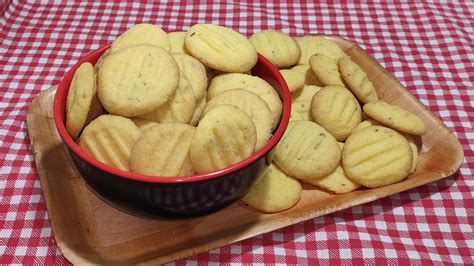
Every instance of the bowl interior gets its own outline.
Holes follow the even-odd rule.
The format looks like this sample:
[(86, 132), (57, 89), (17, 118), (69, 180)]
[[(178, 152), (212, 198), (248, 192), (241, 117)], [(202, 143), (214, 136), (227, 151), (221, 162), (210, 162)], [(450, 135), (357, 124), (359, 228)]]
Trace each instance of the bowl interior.
[(67, 95), (71, 81), (76, 70), (82, 63), (87, 62), (94, 64), (98, 59), (111, 45), (106, 45), (90, 53), (78, 61), (65, 75), (58, 86), (54, 101), (53, 111), (54, 121), (61, 138), (68, 148), (85, 162), (105, 171), (120, 177), (138, 181), (156, 183), (171, 183), (194, 182), (221, 177), (234, 172), (258, 160), (271, 151), (282, 137), (286, 129), (289, 122), (291, 105), (291, 96), (286, 83), (276, 67), (259, 53), (257, 64), (252, 70), (252, 74), (265, 80), (272, 85), (279, 95), (282, 101), (282, 115), (279, 123), (271, 138), (262, 148), (243, 160), (235, 164), (213, 172), (202, 174), (198, 174), (191, 176), (168, 177), (158, 176), (149, 176), (130, 172), (117, 169), (99, 161), (81, 149), (68, 133), (65, 126), (66, 106)]

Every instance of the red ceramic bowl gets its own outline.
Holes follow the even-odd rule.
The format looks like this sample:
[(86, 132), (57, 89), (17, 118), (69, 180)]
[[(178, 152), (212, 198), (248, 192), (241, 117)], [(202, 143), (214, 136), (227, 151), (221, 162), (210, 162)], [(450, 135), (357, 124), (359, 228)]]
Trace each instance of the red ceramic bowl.
[(84, 57), (64, 76), (59, 85), (55, 96), (53, 109), (55, 125), (64, 143), (68, 148), (74, 163), (84, 179), (91, 189), (103, 199), (112, 205), (122, 210), (136, 214), (147, 214), (165, 216), (196, 216), (216, 211), (242, 198), (255, 180), (266, 168), (270, 162), (268, 155), (282, 137), (289, 121), (291, 104), (291, 97), (287, 85), (277, 69), (266, 59), (262, 56), (258, 55), (258, 62), (252, 70), (252, 74), (265, 80), (271, 84), (278, 93), (283, 103), (283, 110), (281, 120), (268, 143), (249, 157), (240, 162), (223, 169), (209, 173), (183, 177), (165, 177), (149, 176), (123, 171), (109, 166), (95, 159), (80, 148), (67, 132), (65, 125), (65, 117), (66, 101), (70, 83), (75, 72), (79, 65), (85, 62), (95, 63), (103, 52), (110, 47), (107, 45), (96, 50)]

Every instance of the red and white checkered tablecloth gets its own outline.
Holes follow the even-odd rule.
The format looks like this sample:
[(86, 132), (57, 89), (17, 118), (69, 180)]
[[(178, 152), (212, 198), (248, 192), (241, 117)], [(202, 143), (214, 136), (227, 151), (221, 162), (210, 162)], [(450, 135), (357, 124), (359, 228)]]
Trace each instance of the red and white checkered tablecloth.
[(65, 72), (82, 56), (92, 50), (113, 40), (117, 35), (136, 23), (149, 22), (160, 25), (166, 30), (184, 30), (196, 23), (215, 23), (235, 29), (246, 35), (268, 28), (282, 30), (293, 35), (320, 33), (339, 35), (357, 42), (372, 55), (454, 131), (464, 147), (465, 159), (460, 169), (454, 176), (386, 198), (301, 223), (181, 260), (175, 263), (281, 263), (285, 264), (334, 263), (414, 263), (474, 263), (474, 179), (474, 129), (474, 5), (472, 1), (459, 2), (455, 1), (412, 1), (401, 4), (378, 2), (364, 4), (295, 2), (242, 2), (224, 1), (220, 3), (178, 2), (163, 1), (155, 3), (90, 1), (37, 3), (22, 1), (2, 1), (0, 7), (0, 264), (63, 264), (67, 262), (56, 246), (28, 138), (25, 123), (25, 115), (29, 104), (38, 93), (58, 83)]

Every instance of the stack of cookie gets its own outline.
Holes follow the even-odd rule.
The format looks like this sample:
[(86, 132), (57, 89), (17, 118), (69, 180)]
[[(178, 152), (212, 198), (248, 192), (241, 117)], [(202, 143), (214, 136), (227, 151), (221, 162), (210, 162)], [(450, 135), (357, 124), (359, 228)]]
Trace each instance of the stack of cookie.
[(266, 212), (276, 212), (290, 208), (297, 203), (302, 191), (301, 185), (295, 183), (293, 178), (308, 183), (335, 194), (348, 193), (362, 186), (374, 188), (391, 184), (400, 181), (416, 170), (418, 159), (418, 149), (413, 138), (425, 134), (427, 129), (421, 119), (401, 107), (379, 100), (376, 89), (365, 72), (342, 51), (337, 44), (321, 36), (306, 36), (293, 39), (285, 34), (265, 31), (253, 35), (250, 39), (258, 51), (264, 55), (276, 65), (285, 79), (292, 94), (292, 109), (289, 127), (276, 149), (274, 156), (274, 164), (252, 189), (243, 200), (248, 204)]
[(94, 65), (85, 62), (76, 71), (68, 93), (66, 123), (69, 133), (75, 138), (82, 149), (103, 163), (122, 170), (153, 176), (186, 176), (218, 170), (243, 160), (266, 144), (280, 120), (282, 104), (277, 92), (265, 80), (248, 74), (257, 62), (257, 51), (246, 37), (228, 28), (207, 24), (196, 24), (186, 32), (165, 33), (159, 26), (148, 24), (138, 24), (120, 35)]

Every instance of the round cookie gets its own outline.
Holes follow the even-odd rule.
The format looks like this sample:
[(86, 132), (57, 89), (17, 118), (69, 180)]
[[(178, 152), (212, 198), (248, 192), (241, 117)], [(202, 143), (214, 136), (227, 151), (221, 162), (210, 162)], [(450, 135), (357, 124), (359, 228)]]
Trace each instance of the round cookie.
[(302, 37), (296, 38), (296, 40), (301, 50), (301, 56), (298, 63), (299, 65), (304, 64), (309, 64), (309, 60), (312, 55), (317, 54), (323, 54), (334, 59), (339, 60), (339, 59), (347, 56), (341, 48), (334, 42), (323, 37), (319, 36), (306, 35)]
[(344, 80), (348, 87), (354, 94), (359, 101), (364, 104), (369, 102), (373, 102), (378, 100), (378, 96), (372, 83), (365, 72), (355, 63), (351, 59), (347, 58), (343, 58), (338, 61), (339, 70)]
[(361, 122), (361, 109), (356, 99), (349, 90), (344, 87), (334, 85), (332, 86), (327, 86), (317, 92), (312, 99), (310, 111), (312, 120), (320, 125), (330, 132), (338, 141), (344, 141), (358, 124)]
[(110, 48), (111, 54), (119, 50), (129, 47), (145, 44), (157, 46), (162, 48), (166, 50), (166, 51), (170, 51), (171, 45), (166, 33), (158, 26), (150, 24), (138, 24), (127, 30), (114, 40)]
[(298, 61), (300, 57), (301, 53), (300, 48), (295, 40), (287, 34), (283, 32), (279, 31), (268, 30), (255, 33), (249, 38), (250, 41), (256, 49), (258, 53), (262, 54), (262, 55), (278, 68), (289, 67), (295, 65)]
[(323, 86), (322, 82), (318, 80), (318, 79), (313, 72), (310, 65), (308, 64), (304, 64), (302, 65), (298, 65), (291, 68), (291, 70), (296, 71), (304, 75), (305, 77), (304, 85), (310, 85)]
[(292, 94), (292, 99), (290, 120), (311, 120), (310, 112), (312, 97), (322, 88), (314, 85), (305, 85), (302, 89)]
[(125, 171), (129, 171), (129, 159), (132, 148), (141, 133), (140, 129), (129, 119), (124, 117), (113, 115), (101, 115), (84, 128), (83, 132), (80, 137), (78, 143), (82, 150), (83, 150), (98, 160), (108, 165)]
[(162, 123), (148, 128), (140, 135), (132, 149), (130, 159), (130, 170), (137, 173), (156, 176), (185, 176), (194, 174), (189, 158), (189, 147), (196, 128), (189, 125), (180, 123)]
[(302, 191), (302, 186), (298, 181), (288, 176), (280, 170), (272, 163), (268, 168), (266, 172), (261, 179), (252, 186), (247, 194), (242, 199), (243, 202), (258, 210), (269, 213), (279, 212), (288, 209), (297, 204), (297, 203), (301, 197)]
[(203, 64), (196, 59), (189, 55), (182, 53), (173, 53), (172, 55), (178, 65), (181, 72), (185, 74), (192, 86), (192, 87), (196, 101), (199, 101), (204, 95), (206, 91), (208, 85), (208, 81), (206, 69)]
[(409, 134), (403, 133), (402, 135), (406, 138), (411, 148), (413, 157), (412, 166), (410, 170), (410, 174), (414, 173), (416, 170), (418, 162), (418, 148), (413, 137)]
[(293, 93), (294, 92), (301, 89), (305, 84), (305, 75), (297, 71), (289, 69), (281, 69), (280, 72), (284, 79), (287, 84), (289, 91)]
[(338, 61), (330, 57), (326, 56), (322, 54), (315, 54), (310, 57), (310, 63), (311, 69), (317, 78), (324, 86), (333, 85), (345, 86), (340, 74), (337, 62)]
[(185, 43), (186, 51), (205, 65), (219, 71), (226, 72), (233, 72), (244, 73), (250, 71), (257, 62), (257, 53), (254, 47), (246, 37), (239, 33), (231, 29), (216, 25), (208, 24), (195, 24), (186, 32)]
[(413, 160), (410, 146), (404, 137), (394, 130), (380, 126), (372, 126), (360, 130), (350, 135), (347, 139), (343, 148), (342, 157), (343, 167), (349, 178), (362, 185), (371, 188), (383, 186), (395, 183), (407, 177), (410, 172)]
[(180, 73), (180, 79), (179, 84), (174, 96), (167, 102), (151, 112), (139, 117), (160, 123), (173, 122), (189, 123), (194, 113), (196, 105), (196, 102), (191, 84), (183, 73)]
[(66, 107), (66, 128), (72, 138), (77, 138), (85, 125), (103, 113), (103, 109), (97, 97), (97, 88), (93, 66), (88, 62), (81, 64), (74, 74), (73, 78), (71, 82), (67, 98)]
[(379, 122), (389, 127), (409, 134), (416, 135), (422, 135), (426, 133), (427, 129), (424, 123), (419, 117), (403, 108), (399, 106), (390, 104), (383, 101), (378, 101), (365, 104), (363, 107), (364, 112), (370, 117)]
[(272, 130), (273, 115), (267, 104), (257, 95), (249, 91), (241, 89), (233, 89), (222, 92), (210, 99), (203, 112), (202, 116), (217, 106), (222, 105), (231, 105), (236, 107), (243, 111), (250, 116), (255, 125), (257, 137), (255, 149), (257, 150), (267, 143), (267, 142), (271, 136)]
[(234, 164), (242, 160), (252, 154), (255, 148), (256, 140), (256, 133), (255, 126), (249, 116), (244, 112), (234, 106), (226, 105), (222, 105), (214, 108), (207, 113), (200, 122), (191, 141), (190, 152), (190, 161), (197, 174), (210, 172), (221, 169)]
[(176, 31), (178, 32), (171, 32), (167, 34), (168, 38), (170, 42), (171, 47), (170, 51), (173, 53), (186, 53), (184, 42), (185, 36), (186, 36), (186, 32), (180, 31)]
[[(308, 183), (312, 184), (329, 191), (336, 194), (343, 194), (348, 193), (360, 187), (360, 184), (357, 183), (348, 178), (343, 168), (341, 163), (339, 163), (335, 170), (327, 176), (320, 179), (312, 180), (308, 180)], [(342, 152), (344, 143), (338, 142), (339, 146)]]
[(179, 69), (177, 64), (171, 55), (160, 47), (149, 45), (140, 45), (122, 49), (108, 56), (99, 70), (98, 81), (98, 96), (105, 109), (110, 113), (128, 117), (139, 116), (150, 112), (156, 109), (166, 102), (174, 95), (179, 82)]
[(273, 121), (272, 128), (275, 128), (279, 121), (282, 111), (282, 103), (278, 94), (271, 85), (264, 80), (258, 77), (239, 73), (232, 73), (228, 74), (224, 74), (214, 77), (209, 85), (207, 97), (210, 99), (219, 94), (225, 91), (233, 89), (243, 89), (254, 93), (263, 99), (273, 113)]
[(336, 169), (341, 157), (341, 152), (337, 142), (332, 135), (323, 128), (315, 123), (310, 121), (291, 121), (282, 139), (278, 144), (274, 159), (275, 163), (287, 174), (302, 180), (310, 180), (319, 179), (330, 174)]

